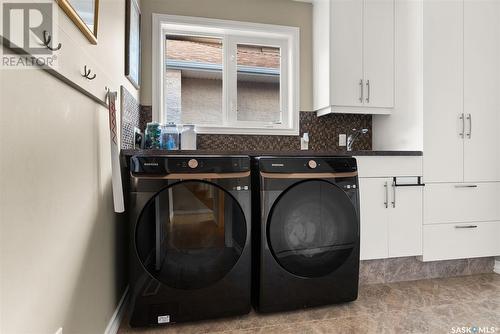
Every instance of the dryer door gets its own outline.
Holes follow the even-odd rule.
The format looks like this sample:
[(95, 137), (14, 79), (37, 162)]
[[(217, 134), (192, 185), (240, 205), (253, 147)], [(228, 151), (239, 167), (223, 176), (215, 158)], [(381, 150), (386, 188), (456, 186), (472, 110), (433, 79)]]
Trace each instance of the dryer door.
[(158, 193), (147, 203), (139, 217), (135, 231), (135, 245), (138, 257), (148, 273), (162, 283), (170, 287), (180, 289), (195, 289), (205, 287), (219, 281), (231, 270), (238, 260), (245, 246), (247, 235), (247, 227), (243, 210), (233, 196), (215, 183), (198, 180), (176, 182)]
[(319, 277), (329, 274), (342, 265), (359, 242), (359, 222), (356, 209), (348, 196), (340, 187), (327, 181), (315, 179), (303, 181), (292, 186), (278, 197), (270, 212), (267, 224), (267, 237), (271, 252), (278, 263), (287, 271), (293, 274), (304, 277)]

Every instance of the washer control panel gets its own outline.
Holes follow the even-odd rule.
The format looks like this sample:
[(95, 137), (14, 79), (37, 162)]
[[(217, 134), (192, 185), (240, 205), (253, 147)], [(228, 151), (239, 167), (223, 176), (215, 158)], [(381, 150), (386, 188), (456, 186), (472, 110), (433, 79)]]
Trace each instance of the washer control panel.
[(250, 158), (247, 156), (207, 156), (183, 156), (179, 155), (163, 156), (138, 156), (130, 157), (130, 169), (132, 173), (139, 174), (164, 175), (171, 173), (229, 173), (246, 172), (250, 171)]

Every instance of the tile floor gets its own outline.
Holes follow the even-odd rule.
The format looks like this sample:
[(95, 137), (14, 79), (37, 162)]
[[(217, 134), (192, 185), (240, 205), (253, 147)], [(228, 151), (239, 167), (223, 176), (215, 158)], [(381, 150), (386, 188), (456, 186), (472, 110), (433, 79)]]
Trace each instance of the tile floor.
[(360, 287), (358, 300), (351, 303), (262, 316), (253, 312), (249, 315), (233, 318), (147, 329), (131, 329), (125, 318), (118, 333), (164, 334), (177, 333), (299, 333), (453, 333), (453, 327), (488, 327), (488, 333), (500, 333), (500, 275), (494, 274), (477, 275), (382, 284), (365, 285)]

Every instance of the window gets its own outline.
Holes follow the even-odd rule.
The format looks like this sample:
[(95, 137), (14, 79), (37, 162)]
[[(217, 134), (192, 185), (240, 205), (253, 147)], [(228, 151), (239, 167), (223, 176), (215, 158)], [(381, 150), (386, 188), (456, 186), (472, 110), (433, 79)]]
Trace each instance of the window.
[(299, 89), (298, 28), (209, 19), (153, 14), (153, 118), (161, 123), (196, 124), (200, 133), (260, 134), (298, 135), (299, 109), (298, 97)]

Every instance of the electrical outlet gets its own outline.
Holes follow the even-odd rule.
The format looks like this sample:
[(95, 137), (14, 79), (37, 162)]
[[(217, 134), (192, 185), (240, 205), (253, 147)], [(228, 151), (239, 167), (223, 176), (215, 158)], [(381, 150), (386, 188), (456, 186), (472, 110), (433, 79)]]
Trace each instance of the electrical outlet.
[(339, 134), (339, 146), (344, 146), (348, 145), (346, 143), (346, 134)]
[(57, 334), (63, 334), (63, 328), (61, 327), (54, 333)]

